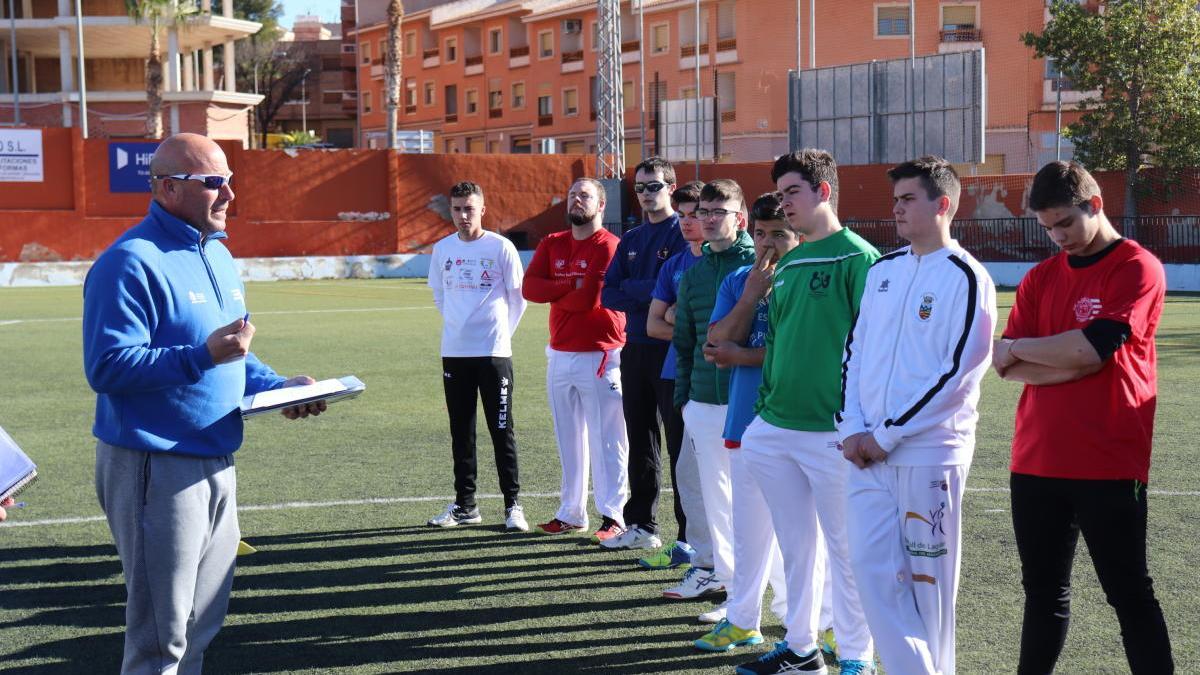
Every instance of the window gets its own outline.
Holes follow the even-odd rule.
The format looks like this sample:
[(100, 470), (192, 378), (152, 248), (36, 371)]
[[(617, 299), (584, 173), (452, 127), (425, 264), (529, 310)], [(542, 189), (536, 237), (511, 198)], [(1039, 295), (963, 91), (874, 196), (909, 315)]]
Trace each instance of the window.
[(502, 50), (502, 29), (498, 28), (492, 28), (488, 33), (489, 54), (493, 55), (500, 54)]
[(434, 81), (426, 81), (424, 84), (424, 106), (433, 106), (435, 103), (435, 96), (436, 86)]
[(625, 80), (623, 83), (623, 88), (624, 110), (637, 109), (636, 92), (633, 81), (629, 80)]
[(378, 54), (377, 61), (381, 63), (386, 63), (387, 59), (387, 51), (386, 42), (383, 40), (378, 40)]
[(591, 51), (597, 51), (599, 46), (600, 39), (599, 26), (599, 22), (590, 22), (591, 32)]
[(875, 6), (876, 14), (876, 37), (905, 36), (909, 35), (909, 6), (880, 6)]
[(404, 45), (403, 49), (405, 57), (411, 57), (415, 56), (416, 50), (416, 31), (410, 31), (405, 33), (404, 40)]
[(448, 115), (453, 115), (457, 114), (457, 85), (447, 85), (445, 88), (445, 113)]
[(518, 82), (513, 84), (511, 88), (512, 106), (513, 109), (523, 109), (525, 106), (525, 96), (526, 98), (525, 85), (523, 82)]
[(477, 114), (478, 110), (478, 89), (469, 89), (465, 91), (465, 113), (469, 115)]
[(651, 36), (651, 54), (660, 54), (668, 52), (670, 48), (670, 35), (668, 23), (659, 23), (651, 26), (650, 30)]
[(941, 7), (942, 15), (942, 24), (943, 30), (951, 30), (973, 28), (977, 27), (976, 11), (977, 5), (945, 5)]
[(406, 78), (405, 83), (405, 106), (414, 107), (417, 105), (417, 86), (415, 78)]
[(578, 99), (578, 90), (574, 88), (563, 90), (563, 114), (567, 116), (573, 116), (578, 115), (578, 108), (579, 104)]
[(360, 49), (361, 59), (361, 65), (370, 65), (371, 61), (371, 44), (368, 42), (363, 42)]
[(736, 27), (735, 4), (734, 0), (723, 0), (718, 4), (717, 11), (717, 20), (718, 40), (734, 39), (736, 36)]
[(561, 142), (560, 150), (562, 154), (584, 154), (585, 150), (585, 141), (581, 140), (571, 140)]
[(1060, 90), (1065, 91), (1074, 90), (1075, 86), (1069, 75), (1061, 72), (1057, 66), (1056, 61), (1048, 56), (1045, 60), (1045, 72), (1044, 79), (1051, 81), (1051, 91), (1056, 91)]
[(696, 96), (696, 87), (693, 85), (687, 85), (680, 88), (680, 97), (684, 99), (694, 99)]
[(370, 91), (364, 91), (361, 98), (362, 104), (362, 110), (364, 114), (369, 113), (373, 110), (371, 105), (372, 97)]
[(554, 50), (553, 35), (552, 31), (540, 31), (538, 34), (538, 55), (540, 59), (551, 58), (554, 54)]
[(550, 96), (538, 96), (538, 116), (547, 116), (552, 115), (552, 100)]
[(453, 63), (457, 61), (457, 38), (452, 37), (445, 40), (444, 47), (445, 59), (446, 63)]
[[(696, 15), (694, 9), (688, 9), (680, 12), (679, 17), (680, 28), (679, 32), (680, 38), (681, 45), (693, 45), (697, 44), (696, 35)], [(707, 44), (708, 40), (708, 12), (707, 8), (702, 8), (700, 15), (700, 29), (699, 44)]]
[(736, 72), (732, 71), (720, 71), (717, 76), (717, 85), (719, 101), (718, 104), (722, 120), (729, 121), (735, 119), (736, 109)]
[(488, 100), (489, 110), (498, 110), (502, 108), (503, 94), (500, 90), (489, 91)]
[(483, 137), (475, 136), (477, 137), (468, 137), (466, 140), (466, 151), (470, 154), (483, 154), (485, 145)]

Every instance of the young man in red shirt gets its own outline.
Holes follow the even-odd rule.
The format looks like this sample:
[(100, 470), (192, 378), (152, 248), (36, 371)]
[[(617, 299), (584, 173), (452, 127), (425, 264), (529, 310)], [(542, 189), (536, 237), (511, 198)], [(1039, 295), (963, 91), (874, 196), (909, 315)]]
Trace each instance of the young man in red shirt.
[(554, 518), (537, 526), (544, 534), (559, 534), (585, 530), (588, 523), (586, 503), (589, 466), (592, 474), (595, 506), (604, 520), (592, 539), (600, 543), (624, 532), (623, 509), (629, 497), (628, 468), (628, 443), (622, 403), (620, 349), (625, 343), (625, 314), (600, 306), (600, 294), (605, 274), (620, 239), (603, 228), (601, 220), (605, 205), (603, 184), (591, 178), (579, 178), (570, 189), (567, 200), (568, 231), (553, 233), (541, 241), (528, 268), (521, 291), (529, 302), (550, 303), (550, 343), (548, 347), (547, 390), (562, 467), (560, 507)]
[(1018, 673), (1051, 673), (1067, 636), (1072, 564), (1079, 534), (1083, 535), (1108, 601), (1116, 610), (1127, 659), (1134, 674), (1175, 672), (1167, 627), (1155, 595), (1146, 562), (1147, 489), (1157, 388), (1155, 338), (1165, 292), (1165, 274), (1160, 261), (1134, 241), (1122, 238), (1105, 216), (1099, 187), (1091, 175), (1077, 163), (1053, 162), (1040, 169), (1032, 185), (1028, 204), (1061, 252), (1033, 268), (1022, 280), (1003, 337), (996, 342), (992, 365), (1004, 379), (1026, 383), (1017, 408), (1011, 471), (1012, 514), (1026, 597)]

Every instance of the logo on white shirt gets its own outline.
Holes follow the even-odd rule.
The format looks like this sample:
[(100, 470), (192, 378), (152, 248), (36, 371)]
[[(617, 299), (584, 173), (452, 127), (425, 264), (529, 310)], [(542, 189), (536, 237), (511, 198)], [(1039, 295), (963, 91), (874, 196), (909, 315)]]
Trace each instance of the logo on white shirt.
[(885, 279), (881, 281), (881, 282), (877, 292), (884, 293), (888, 292), (889, 288), (890, 281), (889, 279)]
[(1089, 321), (1099, 315), (1102, 309), (1102, 304), (1100, 298), (1085, 298), (1078, 299), (1074, 306), (1074, 312), (1077, 322), (1083, 323)]
[(188, 291), (188, 298), (191, 304), (202, 304), (207, 302), (205, 295), (201, 292), (192, 291)]
[(921, 301), (918, 310), (918, 319), (923, 322), (928, 321), (931, 317), (936, 299), (934, 294), (927, 292), (922, 294)]
[(240, 289), (231, 289), (231, 297), (235, 300), (239, 302), (244, 302), (244, 297)]

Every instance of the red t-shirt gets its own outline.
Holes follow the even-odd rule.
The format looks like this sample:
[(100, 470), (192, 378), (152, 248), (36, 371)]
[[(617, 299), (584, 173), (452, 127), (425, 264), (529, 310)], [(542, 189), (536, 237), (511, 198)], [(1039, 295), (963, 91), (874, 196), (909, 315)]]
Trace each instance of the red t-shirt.
[(625, 314), (600, 306), (600, 295), (605, 273), (620, 240), (616, 235), (602, 229), (585, 240), (576, 240), (570, 230), (551, 234), (540, 242), (526, 271), (522, 287), (523, 296), (531, 302), (550, 303), (550, 346), (556, 350), (570, 352), (603, 351), (620, 348), (625, 342)]
[(1043, 477), (1082, 479), (1148, 479), (1157, 388), (1155, 336), (1165, 293), (1165, 272), (1157, 258), (1132, 240), (1122, 240), (1099, 260), (1085, 267), (1072, 268), (1063, 252), (1035, 266), (1020, 283), (1004, 336), (1012, 338), (1049, 336), (1084, 327), (1096, 319), (1109, 319), (1130, 325), (1131, 335), (1096, 373), (1071, 382), (1048, 386), (1026, 385), (1018, 402), (1011, 471)]

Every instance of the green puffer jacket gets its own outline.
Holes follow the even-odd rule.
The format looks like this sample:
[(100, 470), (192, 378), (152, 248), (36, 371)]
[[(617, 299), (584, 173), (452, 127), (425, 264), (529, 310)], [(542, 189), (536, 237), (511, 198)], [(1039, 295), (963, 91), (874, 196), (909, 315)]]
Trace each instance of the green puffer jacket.
[(721, 369), (704, 359), (703, 351), (710, 319), (721, 283), (730, 273), (754, 262), (755, 255), (752, 237), (743, 230), (739, 230), (736, 240), (730, 248), (720, 252), (713, 252), (707, 242), (702, 246), (703, 258), (684, 273), (678, 288), (673, 341), (676, 352), (676, 374), (673, 404), (678, 407), (690, 400), (705, 403), (723, 405), (727, 404), (730, 369)]

